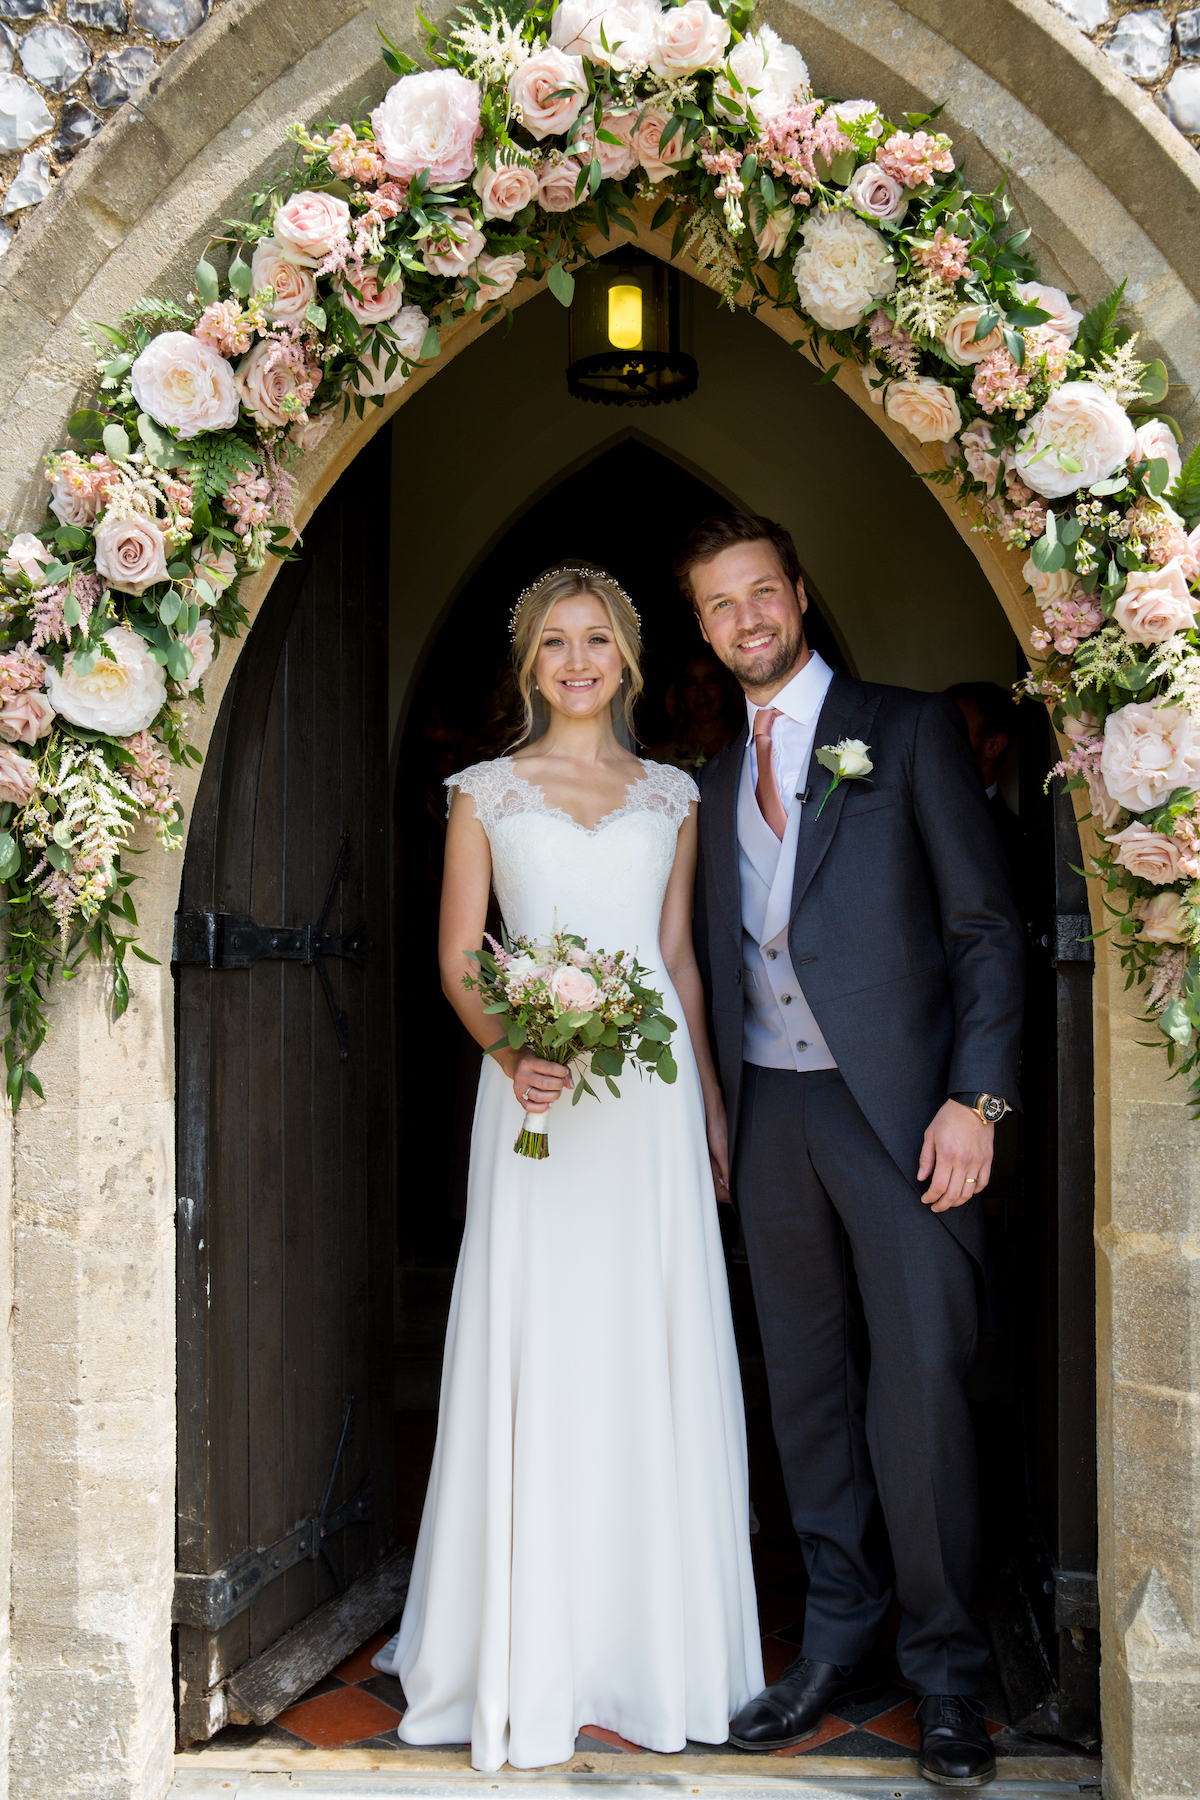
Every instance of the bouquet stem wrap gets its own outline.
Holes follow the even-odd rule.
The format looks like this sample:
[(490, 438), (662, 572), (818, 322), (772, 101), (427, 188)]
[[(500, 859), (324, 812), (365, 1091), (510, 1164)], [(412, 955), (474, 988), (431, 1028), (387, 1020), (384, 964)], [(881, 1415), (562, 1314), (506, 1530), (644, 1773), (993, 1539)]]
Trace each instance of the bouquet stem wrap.
[(516, 1153), (538, 1160), (545, 1159), (549, 1154), (548, 1131), (548, 1114), (534, 1114), (526, 1113), (523, 1126), (517, 1137), (514, 1147)]

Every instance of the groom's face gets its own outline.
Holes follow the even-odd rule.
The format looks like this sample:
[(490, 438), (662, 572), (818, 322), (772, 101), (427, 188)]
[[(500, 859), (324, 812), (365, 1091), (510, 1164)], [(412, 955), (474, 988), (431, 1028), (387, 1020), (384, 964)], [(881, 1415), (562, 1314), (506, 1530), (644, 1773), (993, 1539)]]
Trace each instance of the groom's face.
[(795, 588), (786, 575), (774, 545), (765, 539), (731, 546), (689, 571), (701, 633), (752, 699), (771, 698), (809, 656), (803, 633), (803, 615), (808, 604), (802, 584)]

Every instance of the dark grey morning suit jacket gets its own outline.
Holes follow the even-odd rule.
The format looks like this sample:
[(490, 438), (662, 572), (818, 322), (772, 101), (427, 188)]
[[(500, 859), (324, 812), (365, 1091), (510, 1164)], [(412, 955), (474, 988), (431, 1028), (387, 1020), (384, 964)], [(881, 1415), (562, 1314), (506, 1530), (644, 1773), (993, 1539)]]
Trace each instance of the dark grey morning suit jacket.
[[(823, 1661), (855, 1664), (873, 1648), (895, 1589), (902, 1616), (896, 1647), (903, 1672), (918, 1693), (976, 1693), (988, 1651), (971, 1611), (980, 1557), (973, 1434), (964, 1385), (977, 1338), (974, 1262), (984, 1257), (981, 1200), (935, 1215), (920, 1201), (917, 1173), (923, 1134), (950, 1092), (982, 1089), (1015, 1103), (1023, 994), (1021, 932), (1000, 844), (958, 706), (946, 697), (868, 684), (835, 673), (818, 722), (797, 841), (789, 945), (794, 972), (838, 1068), (808, 1073), (759, 1068), (743, 1063), (743, 936), (736, 811), (746, 743), (744, 734), (702, 769), (695, 937), (730, 1124), (734, 1192), (745, 1231), (783, 1473), (809, 1574), (803, 1653)], [(841, 782), (821, 809), (831, 778), (814, 751), (846, 737), (865, 741), (874, 766), (870, 778)]]

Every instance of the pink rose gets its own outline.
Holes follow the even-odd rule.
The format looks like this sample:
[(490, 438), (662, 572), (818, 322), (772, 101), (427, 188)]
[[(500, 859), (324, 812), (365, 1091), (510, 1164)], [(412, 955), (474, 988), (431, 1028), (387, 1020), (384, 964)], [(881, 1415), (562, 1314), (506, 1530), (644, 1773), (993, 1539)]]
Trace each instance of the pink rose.
[(50, 732), (54, 716), (54, 710), (44, 691), (28, 690), (22, 693), (6, 698), (0, 708), (0, 737), (9, 743), (21, 742), (31, 745)]
[(1140, 937), (1147, 941), (1160, 944), (1183, 943), (1187, 941), (1186, 923), (1180, 895), (1173, 892), (1164, 892), (1147, 899), (1136, 900), (1130, 909), (1132, 914), (1141, 921)]
[(1041, 411), (1034, 416), (1014, 458), (1014, 470), (1024, 484), (1046, 499), (1058, 499), (1108, 477), (1127, 462), (1134, 445), (1134, 428), (1123, 408), (1104, 390), (1089, 380), (1067, 381), (1053, 392)]
[(290, 259), (274, 239), (264, 239), (256, 246), (251, 263), (251, 285), (254, 292), (270, 287), (273, 291), (273, 299), (267, 311), (268, 317), (277, 322), (285, 322), (301, 318), (307, 307), (316, 300), (315, 280), (309, 269)]
[(0, 745), (0, 802), (12, 804), (23, 808), (32, 798), (37, 788), (36, 764), (7, 745)]
[(760, 216), (760, 221), (754, 231), (756, 245), (760, 259), (767, 260), (779, 257), (785, 250), (796, 217), (795, 208), (790, 205), (768, 211), (764, 209)]
[(1108, 843), (1118, 846), (1115, 861), (1135, 876), (1158, 886), (1164, 886), (1180, 878), (1179, 847), (1175, 840), (1135, 822), (1108, 837)]
[(44, 584), (44, 566), (56, 560), (54, 554), (33, 533), (23, 532), (13, 537), (0, 565), (5, 575), (12, 576), (22, 573), (26, 575), (35, 588)]
[(120, 592), (140, 596), (149, 587), (167, 578), (166, 549), (162, 533), (156, 522), (140, 516), (125, 519), (106, 518), (95, 530), (94, 549), (96, 570), (110, 586)]
[(508, 90), (514, 105), (519, 108), (524, 126), (537, 139), (566, 133), (575, 122), (587, 97), (587, 82), (580, 56), (567, 54), (551, 45), (529, 58), (509, 79)]
[(961, 367), (977, 364), (994, 351), (1004, 346), (1002, 328), (998, 325), (979, 341), (974, 341), (974, 333), (987, 308), (974, 304), (960, 308), (952, 317), (941, 333), (941, 342), (952, 362)]
[(419, 359), (429, 323), (427, 316), (416, 305), (407, 305), (383, 327), (372, 333), (360, 359), (366, 366), (367, 374), (356, 371), (352, 384), (353, 391), (365, 396), (385, 395), (399, 390), (408, 379), (412, 367)]
[(501, 166), (495, 168), (485, 167), (477, 172), (473, 184), (480, 197), (484, 218), (511, 221), (519, 211), (536, 199), (538, 190), (538, 174), (533, 168), (521, 165)]
[[(990, 422), (981, 419), (975, 421), (960, 434), (959, 443), (971, 475), (990, 490), (994, 490), (1002, 463), (1002, 453), (995, 449), (993, 442), (993, 429)], [(1025, 569), (1026, 579), (1030, 580), (1028, 562)]]
[(293, 196), (274, 213), (273, 238), (282, 255), (299, 265), (316, 266), (328, 256), (334, 244), (347, 236), (350, 217), (348, 204), (336, 196), (304, 190)]
[(448, 216), (449, 222), (440, 234), (426, 239), (422, 259), (430, 273), (454, 280), (466, 273), (485, 246), (485, 239), (481, 230), (476, 226), (469, 210), (461, 206), (450, 209)]
[(211, 665), (216, 651), (211, 621), (205, 618), (200, 620), (194, 632), (180, 639), (193, 656), (193, 664), (190, 674), (178, 683), (183, 693), (191, 693), (197, 688)]
[(408, 74), (395, 83), (371, 116), (374, 135), (388, 174), (404, 182), (427, 168), (432, 186), (446, 186), (469, 179), (475, 169), (475, 143), (481, 133), (479, 86), (453, 70), (439, 69)]
[(474, 270), (475, 278), (480, 284), (478, 304), (485, 305), (500, 299), (510, 292), (525, 269), (526, 261), (524, 252), (513, 252), (497, 256), (484, 253), (480, 256)]
[(208, 548), (197, 558), (194, 567), (194, 576), (204, 580), (215, 592), (220, 592), (232, 582), (237, 573), (236, 559), (231, 551), (223, 549), (217, 554)]
[(922, 442), (947, 442), (960, 430), (962, 423), (956, 395), (951, 388), (929, 377), (916, 377), (892, 382), (887, 390), (883, 408), (887, 415)]
[(601, 130), (620, 140), (616, 145), (595, 136), (590, 121), (582, 121), (568, 145), (568, 151), (582, 162), (590, 162), (593, 158), (600, 163), (602, 178), (622, 181), (638, 164), (638, 152), (631, 140), (631, 132), (637, 113), (604, 110), (601, 120)]
[(668, 110), (660, 105), (644, 109), (630, 136), (631, 143), (636, 150), (642, 168), (652, 183), (657, 183), (675, 172), (670, 165), (691, 159), (695, 154), (695, 143), (684, 148), (682, 129), (676, 131), (673, 137), (664, 145), (659, 142), (670, 117)]
[(1101, 771), (1107, 791), (1113, 800), (1130, 812), (1142, 812), (1163, 804), (1175, 789), (1200, 784), (1200, 735), (1185, 708), (1143, 703), (1126, 705), (1109, 714), (1105, 722)]
[(238, 422), (238, 398), (229, 361), (189, 333), (169, 331), (154, 337), (133, 363), (130, 376), (133, 395), (139, 406), (159, 423), (176, 432), (181, 439), (190, 440), (202, 432), (227, 429)]
[(1038, 569), (1031, 556), (1025, 562), (1022, 572), (1040, 606), (1045, 607), (1057, 605), (1072, 599), (1078, 585), (1077, 577), (1073, 569), (1068, 566), (1049, 574)]
[(288, 440), (304, 452), (312, 451), (318, 446), (331, 427), (334, 421), (332, 412), (327, 411), (302, 420), (293, 420), (288, 431)]
[(268, 340), (260, 340), (239, 364), (234, 375), (235, 385), (243, 403), (259, 424), (269, 428), (282, 429), (303, 413), (322, 374), (319, 365), (296, 365), (282, 347)]
[(576, 186), (580, 172), (580, 165), (571, 158), (557, 163), (544, 163), (539, 171), (538, 201), (546, 212), (566, 212), (575, 205)]
[(682, 78), (719, 65), (730, 36), (730, 27), (727, 21), (704, 0), (685, 0), (684, 4), (666, 10), (658, 19), (649, 66), (657, 75), (667, 78)]
[(1109, 831), (1117, 824), (1125, 809), (1109, 795), (1101, 777), (1094, 773), (1089, 773), (1086, 777), (1091, 809), (1102, 831)]
[(1115, 605), (1114, 616), (1116, 621), (1134, 642), (1144, 644), (1163, 642), (1176, 632), (1189, 629), (1194, 624), (1194, 615), (1200, 601), (1190, 593), (1177, 559), (1172, 559), (1164, 567), (1129, 574), (1124, 592)]
[(894, 222), (903, 217), (909, 202), (909, 192), (895, 177), (886, 173), (875, 161), (859, 166), (847, 187), (847, 195), (856, 211), (871, 219)]
[(1035, 282), (1016, 284), (1015, 291), (1024, 305), (1045, 311), (1051, 316), (1046, 322), (1066, 337), (1069, 343), (1074, 344), (1084, 315), (1073, 308), (1064, 290)]
[(363, 265), (358, 272), (347, 271), (338, 283), (344, 305), (354, 318), (367, 325), (373, 325), (393, 316), (403, 303), (403, 283), (398, 273), (388, 285), (381, 289), (378, 284), (379, 264)]
[(1162, 420), (1152, 419), (1136, 429), (1134, 440), (1134, 447), (1129, 459), (1131, 463), (1161, 459), (1167, 462), (1169, 473), (1168, 487), (1179, 478), (1183, 466), (1173, 433)]
[(551, 996), (560, 1011), (593, 1010), (601, 1004), (602, 998), (601, 991), (591, 975), (571, 964), (556, 969), (549, 983)]

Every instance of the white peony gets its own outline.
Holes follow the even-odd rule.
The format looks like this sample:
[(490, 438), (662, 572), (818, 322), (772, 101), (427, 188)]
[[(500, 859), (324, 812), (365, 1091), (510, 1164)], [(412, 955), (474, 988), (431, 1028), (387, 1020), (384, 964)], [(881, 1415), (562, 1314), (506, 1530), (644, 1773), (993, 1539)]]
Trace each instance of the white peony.
[(1073, 381), (1064, 383), (1033, 418), (1014, 456), (1013, 468), (1024, 484), (1047, 499), (1060, 498), (1107, 477), (1126, 463), (1134, 448), (1135, 428), (1120, 405), (1092, 381)]
[(804, 103), (812, 97), (808, 68), (799, 50), (783, 41), (770, 26), (764, 26), (758, 32), (748, 35), (734, 49), (727, 60), (727, 66), (742, 87), (739, 94), (725, 74), (717, 78), (715, 92), (732, 100), (741, 108), (748, 107), (760, 124), (768, 124), (780, 116), (795, 102)]
[(897, 268), (882, 236), (848, 212), (813, 213), (800, 230), (805, 243), (794, 260), (794, 274), (801, 303), (813, 319), (828, 331), (857, 327), (868, 309), (895, 289)]
[(729, 41), (730, 27), (727, 21), (704, 0), (684, 0), (684, 4), (669, 9), (660, 15), (649, 65), (655, 73), (664, 78), (686, 77), (717, 66)]
[(467, 180), (475, 170), (474, 146), (481, 132), (479, 87), (453, 70), (439, 69), (408, 74), (395, 83), (371, 115), (375, 140), (389, 174), (400, 180), (409, 180), (423, 169), (428, 169), (431, 185), (438, 187)]
[(552, 46), (573, 56), (586, 56), (594, 63), (623, 70), (633, 67), (644, 69), (649, 65), (658, 43), (663, 14), (659, 0), (612, 0), (606, 5), (596, 0), (565, 0), (556, 10), (552, 22), (550, 40)]
[(1106, 790), (1114, 802), (1135, 814), (1162, 805), (1176, 788), (1196, 786), (1200, 780), (1200, 735), (1189, 713), (1184, 708), (1149, 704), (1129, 704), (1107, 715), (1100, 769)]
[(120, 738), (130, 737), (149, 727), (166, 701), (166, 675), (158, 663), (152, 658), (142, 638), (129, 629), (117, 626), (105, 632), (102, 640), (112, 653), (113, 661), (101, 653), (92, 671), (84, 677), (74, 673), (73, 658), (66, 657), (61, 675), (50, 666), (46, 672), (46, 688), (56, 713), (77, 726)]
[(174, 430), (181, 439), (191, 439), (203, 432), (230, 428), (238, 422), (239, 401), (230, 362), (189, 333), (170, 331), (155, 337), (134, 361), (131, 371), (131, 385), (136, 403), (160, 424)]

